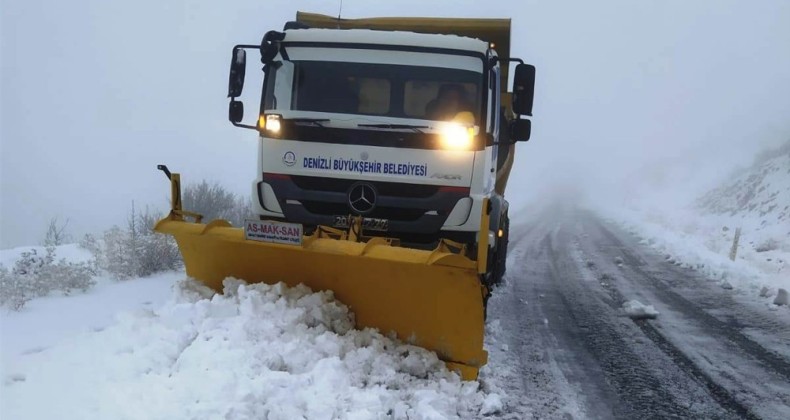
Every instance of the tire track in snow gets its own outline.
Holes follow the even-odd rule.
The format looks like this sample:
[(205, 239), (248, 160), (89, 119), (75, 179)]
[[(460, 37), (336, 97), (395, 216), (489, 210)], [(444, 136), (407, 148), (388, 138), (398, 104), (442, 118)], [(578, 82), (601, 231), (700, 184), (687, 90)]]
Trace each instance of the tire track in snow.
[[(490, 367), (500, 372), (491, 379), (507, 390), (506, 404), (509, 409), (500, 418), (519, 419), (627, 418), (628, 412), (606, 380), (602, 369), (581, 341), (579, 329), (570, 319), (557, 282), (548, 281), (549, 276), (550, 254), (540, 239), (559, 229), (561, 225), (533, 224), (527, 230), (517, 229), (514, 235), (505, 283), (497, 289), (490, 303), (491, 322), (499, 322), (500, 326), (487, 344), (491, 352)], [(502, 341), (509, 346), (502, 350)]]
[[(760, 380), (743, 383), (745, 379), (764, 378), (762, 366), (753, 371), (737, 364), (740, 359), (752, 366), (761, 366), (742, 357), (749, 342), (760, 345), (738, 330), (743, 324), (729, 319), (721, 320), (721, 311), (708, 313), (705, 306), (697, 303), (698, 298), (724, 298), (728, 296), (695, 279), (671, 278), (679, 268), (661, 263), (661, 256), (652, 252), (629, 251), (624, 240), (614, 242), (601, 231), (602, 222), (586, 211), (543, 211), (527, 229), (515, 229), (505, 284), (496, 290), (489, 309), (492, 320), (498, 319), (500, 327), (486, 344), (491, 354), (490, 367), (502, 371), (483, 379), (506, 390), (506, 411), (499, 414), (503, 418), (773, 418), (783, 412), (782, 384), (762, 384)], [(658, 301), (667, 312), (657, 321), (633, 321), (623, 316), (621, 306), (630, 294)], [(701, 324), (702, 347), (691, 352), (671, 337), (684, 335), (694, 330), (700, 314), (710, 322)], [(780, 355), (759, 347), (761, 361), (767, 353), (782, 360)], [(612, 276), (609, 280), (593, 275), (598, 268)], [(589, 252), (595, 264), (588, 265), (580, 255)], [(729, 301), (733, 314), (741, 313), (736, 301)], [(695, 292), (690, 300), (683, 297), (688, 290)], [(731, 333), (742, 345), (732, 345)], [(620, 268), (613, 262), (615, 256), (620, 257)], [(773, 373), (776, 378), (786, 379), (783, 373)], [(689, 312), (674, 311), (675, 305)], [(747, 369), (746, 377), (738, 373)]]
[(622, 330), (614, 326), (608, 305), (594, 298), (590, 290), (584, 290), (580, 280), (581, 276), (570, 273), (575, 265), (570, 262), (567, 254), (570, 241), (561, 241), (559, 247), (555, 247), (554, 240), (549, 235), (543, 240), (551, 255), (551, 282), (563, 282), (563, 298), (573, 321), (584, 332), (582, 337), (587, 348), (599, 362), (606, 376), (606, 381), (610, 383), (627, 409), (625, 413), (615, 413), (620, 418), (691, 418), (696, 414), (676, 400), (675, 396), (665, 387), (668, 385), (655, 376), (648, 363), (636, 353), (624, 339)]
[(533, 278), (540, 274), (536, 262), (540, 256), (528, 240), (535, 226), (519, 226), (513, 231), (508, 264), (508, 271), (502, 285), (496, 288), (489, 303), (489, 323), (496, 323), (499, 328), (489, 328), (486, 346), (491, 353), (488, 366), (484, 369), (481, 381), (494, 382), (506, 392), (505, 404), (507, 409), (497, 417), (505, 419), (546, 418), (573, 418), (573, 412), (578, 417), (583, 408), (570, 388), (554, 358), (554, 350), (559, 347), (544, 322), (545, 318), (539, 306), (526, 301), (535, 295)]
[[(592, 244), (593, 251), (610, 250), (617, 253), (606, 256), (610, 261), (620, 256), (625, 264), (616, 268), (621, 275), (655, 296), (661, 302), (680, 315), (683, 321), (701, 327), (701, 334), (714, 340), (714, 344), (725, 349), (719, 354), (714, 351), (708, 356), (695, 350), (697, 358), (702, 357), (706, 366), (679, 347), (670, 336), (678, 334), (677, 327), (669, 324), (669, 328), (657, 328), (653, 322), (637, 321), (636, 325), (666, 354), (708, 389), (712, 397), (723, 407), (742, 418), (759, 418), (755, 411), (769, 417), (777, 416), (790, 402), (790, 387), (784, 391), (777, 391), (777, 383), (790, 382), (790, 364), (780, 355), (768, 350), (741, 332), (741, 323), (733, 320), (725, 322), (712, 315), (674, 290), (673, 285), (664, 279), (670, 278), (664, 269), (658, 271), (635, 253), (635, 243), (628, 247), (624, 241), (596, 218), (585, 215), (585, 226), (593, 227), (602, 239)], [(672, 282), (682, 286), (698, 285), (698, 279), (690, 278), (691, 273), (683, 272), (672, 265), (669, 272), (677, 277)], [(617, 288), (610, 284), (605, 288), (613, 299), (621, 303), (626, 300)], [(731, 301), (728, 306), (733, 310), (748, 311)], [(753, 378), (762, 378), (773, 386), (764, 386)], [(721, 371), (719, 364), (731, 368), (733, 372)], [(777, 322), (768, 324), (773, 328), (782, 328)], [(659, 261), (660, 266), (670, 264)], [(722, 362), (734, 358), (735, 362)], [(757, 362), (756, 366), (747, 361)], [(741, 378), (732, 377), (732, 373)]]
[(635, 277), (643, 286), (652, 288), (663, 301), (672, 304), (673, 308), (681, 312), (685, 315), (700, 322), (711, 332), (736, 345), (745, 353), (753, 357), (767, 368), (781, 375), (790, 383), (790, 362), (781, 356), (768, 350), (739, 331), (739, 325), (722, 321), (706, 312), (676, 293), (663, 280), (643, 269), (644, 263), (637, 257), (633, 256), (623, 242), (598, 221), (594, 221), (601, 232), (617, 247), (622, 251), (624, 260), (632, 263), (627, 266), (641, 275)]
[[(667, 356), (682, 370), (687, 373), (708, 390), (709, 394), (719, 405), (732, 414), (744, 419), (760, 419), (746, 407), (737, 401), (728, 390), (715, 382), (711, 376), (694, 364), (692, 360), (665, 338), (655, 327), (651, 321), (645, 320), (633, 320), (634, 324)], [(610, 283), (602, 283), (602, 287), (611, 297), (611, 307), (615, 309), (620, 308), (627, 300), (619, 290)], [(602, 273), (595, 264), (587, 268), (595, 274), (596, 278), (609, 280), (612, 278), (606, 273)]]

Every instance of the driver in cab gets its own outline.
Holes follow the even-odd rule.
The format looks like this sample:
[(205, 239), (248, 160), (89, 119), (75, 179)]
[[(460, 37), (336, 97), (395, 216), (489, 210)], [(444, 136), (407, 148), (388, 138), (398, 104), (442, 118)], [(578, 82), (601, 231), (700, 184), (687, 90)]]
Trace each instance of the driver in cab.
[(437, 97), (426, 105), (426, 118), (439, 121), (453, 121), (461, 112), (472, 112), (472, 107), (466, 97), (466, 90), (459, 84), (445, 84), (440, 87)]

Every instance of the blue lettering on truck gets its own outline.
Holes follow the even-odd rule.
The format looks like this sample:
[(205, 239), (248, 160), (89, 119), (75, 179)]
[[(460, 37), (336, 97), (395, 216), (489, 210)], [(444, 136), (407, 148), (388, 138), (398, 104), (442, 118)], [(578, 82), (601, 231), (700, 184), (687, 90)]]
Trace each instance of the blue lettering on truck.
[(334, 158), (316, 156), (318, 157), (305, 157), (303, 160), (303, 168), (310, 169), (318, 169), (342, 172), (350, 172), (362, 174), (376, 174), (399, 175), (423, 177), (427, 176), (428, 171), (426, 163), (413, 163), (409, 162), (405, 163), (386, 162), (359, 160), (354, 159)]
[(329, 158), (317, 157), (305, 157), (303, 160), (303, 167), (311, 169), (330, 169)]

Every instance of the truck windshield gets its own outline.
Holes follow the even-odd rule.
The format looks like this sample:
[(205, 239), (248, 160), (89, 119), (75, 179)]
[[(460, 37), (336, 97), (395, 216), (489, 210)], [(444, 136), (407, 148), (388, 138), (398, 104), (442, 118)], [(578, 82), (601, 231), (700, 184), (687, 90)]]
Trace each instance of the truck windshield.
[(457, 114), (466, 111), (473, 114), (478, 123), (481, 103), (481, 73), (467, 70), (406, 65), (316, 61), (279, 61), (271, 64), (268, 70), (266, 89), (263, 106), (263, 110), (284, 110), (307, 111), (446, 121), (452, 120)]

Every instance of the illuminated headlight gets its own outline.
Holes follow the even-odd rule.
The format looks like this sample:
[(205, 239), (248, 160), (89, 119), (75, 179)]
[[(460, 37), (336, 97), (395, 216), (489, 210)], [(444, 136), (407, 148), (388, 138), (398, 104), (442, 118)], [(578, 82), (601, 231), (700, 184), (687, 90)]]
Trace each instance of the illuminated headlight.
[(473, 127), (467, 127), (456, 124), (446, 125), (442, 130), (442, 136), (441, 134), (443, 148), (457, 150), (469, 150), (472, 145), (475, 131)]
[(258, 123), (259, 129), (264, 130), (270, 133), (275, 134), (279, 133), (281, 129), (281, 116), (277, 114), (268, 114), (266, 115), (260, 115)]

